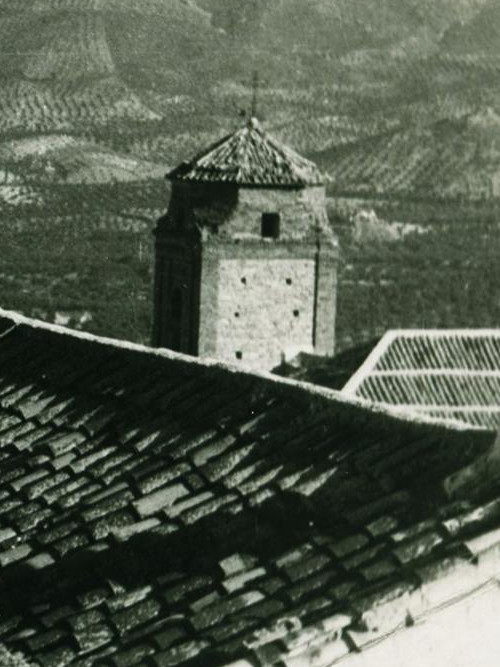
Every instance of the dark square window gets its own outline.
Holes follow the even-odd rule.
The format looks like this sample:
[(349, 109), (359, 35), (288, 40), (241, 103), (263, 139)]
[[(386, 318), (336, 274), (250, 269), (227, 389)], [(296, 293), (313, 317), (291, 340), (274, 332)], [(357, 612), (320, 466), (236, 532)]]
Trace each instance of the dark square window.
[(242, 351), (237, 351), (236, 350), (235, 355), (238, 360), (241, 360), (243, 356)]
[(261, 236), (264, 238), (272, 238), (277, 239), (280, 235), (280, 213), (263, 213), (261, 220)]

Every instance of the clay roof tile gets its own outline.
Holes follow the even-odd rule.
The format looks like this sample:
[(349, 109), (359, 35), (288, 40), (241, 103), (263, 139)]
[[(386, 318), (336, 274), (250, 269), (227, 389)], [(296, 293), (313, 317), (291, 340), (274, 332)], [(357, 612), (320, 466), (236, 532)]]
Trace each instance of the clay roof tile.
[(304, 158), (288, 147), (282, 144), (265, 131), (257, 119), (252, 117), (244, 127), (225, 137), (191, 159), (181, 164), (167, 175), (170, 180), (197, 182), (228, 183), (244, 186), (280, 187), (299, 187), (323, 184), (324, 180), (318, 168), (310, 161)]

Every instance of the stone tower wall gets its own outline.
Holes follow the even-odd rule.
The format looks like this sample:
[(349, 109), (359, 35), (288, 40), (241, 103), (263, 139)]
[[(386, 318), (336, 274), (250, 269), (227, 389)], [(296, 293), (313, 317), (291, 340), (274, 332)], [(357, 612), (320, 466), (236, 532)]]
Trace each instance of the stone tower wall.
[[(211, 357), (257, 369), (270, 369), (301, 351), (334, 354), (334, 340), (337, 245), (326, 218), (325, 195), (323, 186), (298, 189), (239, 188), (227, 185), (174, 183), (169, 211), (157, 229), (157, 260), (155, 326), (155, 344), (172, 347), (172, 327), (178, 327), (168, 306), (168, 295), (180, 281), (186, 291), (183, 306), (188, 312), (183, 311), (181, 351)], [(262, 238), (261, 226), (263, 213), (280, 213), (280, 238)]]
[(325, 190), (323, 186), (283, 189), (241, 187), (219, 184), (200, 184), (174, 183), (169, 211), (169, 216), (187, 228), (206, 229), (208, 233), (221, 233), (235, 240), (241, 240), (250, 238), (261, 239), (261, 218), (263, 213), (279, 213), (281, 220), (281, 240), (295, 240), (314, 235), (319, 228), (328, 237), (333, 238), (326, 215)]
[(203, 248), (202, 259), (200, 310), (199, 351), (201, 355), (212, 356), (234, 363), (240, 361), (247, 366), (257, 369), (270, 369), (279, 364), (284, 357), (289, 358), (301, 351), (313, 352), (314, 312), (316, 281), (316, 248), (314, 244), (290, 243), (278, 245), (259, 242), (240, 244), (212, 244)]
[(338, 249), (328, 244), (321, 244), (317, 255), (316, 274), (315, 313), (314, 348), (316, 354), (324, 356), (333, 356), (335, 349), (335, 331), (336, 317), (337, 281)]

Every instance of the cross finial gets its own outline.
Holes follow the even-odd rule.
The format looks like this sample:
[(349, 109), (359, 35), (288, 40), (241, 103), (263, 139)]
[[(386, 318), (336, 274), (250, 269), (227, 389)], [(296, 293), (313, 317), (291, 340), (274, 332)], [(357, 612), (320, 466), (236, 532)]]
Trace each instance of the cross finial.
[(257, 118), (258, 91), (259, 93), (259, 74), (256, 69), (253, 74), (252, 83), (253, 94), (252, 95), (251, 118)]

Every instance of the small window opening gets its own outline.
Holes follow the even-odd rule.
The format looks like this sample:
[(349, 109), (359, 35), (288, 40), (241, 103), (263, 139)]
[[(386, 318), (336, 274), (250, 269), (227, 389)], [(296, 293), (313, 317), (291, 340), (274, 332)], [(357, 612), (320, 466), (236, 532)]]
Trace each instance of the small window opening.
[(243, 356), (243, 355), (242, 351), (236, 351), (235, 353), (236, 359), (241, 360)]
[(235, 318), (239, 318), (240, 317), (240, 313), (239, 312), (235, 312), (234, 315)]
[(294, 317), (299, 317), (300, 313), (301, 312), (297, 309), (296, 308), (293, 312)]
[(247, 280), (246, 277), (242, 277), (241, 279), (241, 283), (245, 285), (247, 284)]
[(280, 213), (263, 213), (261, 220), (261, 236), (264, 238), (272, 238), (277, 239), (280, 235)]
[(292, 283), (292, 279), (291, 278), (287, 278), (286, 280), (286, 284), (289, 285), (293, 284)]

